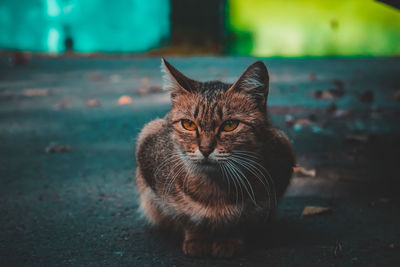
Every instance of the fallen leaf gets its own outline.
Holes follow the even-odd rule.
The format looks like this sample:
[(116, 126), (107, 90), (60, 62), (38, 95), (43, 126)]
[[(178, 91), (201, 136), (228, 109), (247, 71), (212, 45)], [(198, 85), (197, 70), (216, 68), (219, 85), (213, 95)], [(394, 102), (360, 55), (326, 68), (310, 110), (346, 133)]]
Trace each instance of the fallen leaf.
[(121, 80), (121, 76), (117, 74), (113, 74), (115, 75), (111, 75), (110, 78), (111, 83), (119, 83)]
[(348, 135), (344, 137), (344, 139), (346, 142), (353, 143), (363, 143), (368, 142), (369, 138), (370, 137), (366, 135), (362, 135), (361, 134), (357, 135)]
[(303, 125), (301, 126), (305, 125), (309, 125), (313, 122), (309, 121), (311, 120), (307, 118), (298, 118), (295, 122), (296, 125)]
[(316, 170), (314, 169), (306, 169), (300, 166), (297, 166), (293, 167), (294, 174), (295, 173), (301, 176), (310, 177), (315, 177), (316, 175)]
[(343, 81), (336, 79), (334, 79), (333, 82), (336, 87), (342, 89), (345, 87), (345, 83)]
[(53, 142), (52, 142), (45, 148), (45, 152), (48, 153), (61, 153), (68, 152), (72, 150), (71, 146), (67, 145), (63, 145)]
[(128, 96), (124, 95), (125, 96), (121, 96), (118, 100), (119, 105), (127, 105), (132, 103), (132, 98)]
[(306, 206), (303, 211), (302, 214), (302, 216), (317, 215), (319, 215), (328, 214), (332, 212), (332, 210), (331, 208), (316, 206)]
[(91, 107), (97, 107), (101, 105), (101, 104), (100, 100), (93, 98), (95, 99), (88, 99), (85, 103), (86, 106)]
[(151, 80), (147, 77), (143, 77), (141, 80), (142, 85), (146, 86), (149, 85), (150, 81)]
[(157, 93), (162, 91), (162, 87), (160, 86), (150, 86), (148, 89), (149, 92), (152, 93)]
[(26, 89), (22, 91), (22, 95), (31, 97), (34, 96), (47, 96), (51, 94), (50, 90), (46, 89), (34, 88), (29, 88), (31, 89)]
[(322, 90), (318, 90), (314, 92), (314, 96), (316, 99), (320, 99), (331, 100), (336, 98), (340, 98), (344, 96), (345, 94), (345, 90), (342, 88), (330, 88), (332, 89)]
[(150, 92), (146, 89), (144, 88), (138, 88), (137, 91), (138, 94), (142, 96), (145, 95), (146, 95)]
[(96, 82), (101, 80), (101, 75), (99, 73), (95, 72), (91, 73), (89, 75), (90, 80), (95, 81), (96, 81)]
[(346, 92), (344, 88), (342, 87), (338, 87), (340, 88), (336, 88), (328, 89), (328, 91), (336, 98), (340, 98), (344, 96)]
[(314, 97), (317, 99), (323, 99), (330, 100), (334, 99), (334, 96), (327, 90), (321, 91), (323, 90), (318, 90), (314, 92)]

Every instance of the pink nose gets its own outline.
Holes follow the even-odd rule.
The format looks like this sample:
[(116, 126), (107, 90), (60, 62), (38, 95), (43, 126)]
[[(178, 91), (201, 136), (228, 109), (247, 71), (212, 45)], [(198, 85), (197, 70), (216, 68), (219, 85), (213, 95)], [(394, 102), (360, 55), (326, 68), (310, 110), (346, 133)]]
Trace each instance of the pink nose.
[(207, 157), (213, 152), (214, 148), (212, 147), (204, 147), (200, 146), (199, 149), (201, 153), (202, 153), (204, 157)]

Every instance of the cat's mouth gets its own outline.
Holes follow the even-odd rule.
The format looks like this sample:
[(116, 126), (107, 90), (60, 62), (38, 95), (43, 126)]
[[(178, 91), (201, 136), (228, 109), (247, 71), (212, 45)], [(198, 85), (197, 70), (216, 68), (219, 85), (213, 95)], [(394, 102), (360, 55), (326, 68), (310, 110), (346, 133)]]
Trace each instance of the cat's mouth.
[(208, 158), (202, 158), (204, 159), (200, 160), (199, 164), (206, 166), (213, 166), (217, 164), (217, 162)]

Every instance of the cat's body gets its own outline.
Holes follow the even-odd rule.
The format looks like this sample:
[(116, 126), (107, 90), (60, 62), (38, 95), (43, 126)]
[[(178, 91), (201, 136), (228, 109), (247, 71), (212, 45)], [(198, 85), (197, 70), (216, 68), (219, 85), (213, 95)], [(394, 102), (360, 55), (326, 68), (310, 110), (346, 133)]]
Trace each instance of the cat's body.
[(138, 138), (136, 182), (140, 197), (141, 208), (150, 223), (163, 228), (184, 232), (183, 250), (185, 254), (196, 256), (230, 257), (242, 246), (247, 230), (262, 226), (276, 207), (276, 203), (285, 191), (292, 173), (294, 158), (290, 143), (282, 133), (271, 126), (268, 120), (265, 107), (268, 90), (268, 74), (263, 63), (257, 62), (250, 67), (233, 86), (219, 82), (201, 83), (188, 79), (168, 63), (164, 62), (167, 74), (167, 89), (171, 90), (172, 109), (164, 118), (155, 120), (145, 126)]

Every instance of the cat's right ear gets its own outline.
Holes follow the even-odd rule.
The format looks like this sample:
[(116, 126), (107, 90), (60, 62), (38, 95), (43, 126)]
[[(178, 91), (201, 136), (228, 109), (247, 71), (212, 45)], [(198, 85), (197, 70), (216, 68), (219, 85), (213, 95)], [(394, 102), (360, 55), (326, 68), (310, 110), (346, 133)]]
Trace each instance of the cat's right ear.
[(174, 67), (167, 61), (162, 57), (161, 60), (161, 70), (163, 73), (163, 89), (171, 92), (171, 98), (173, 98), (177, 95), (182, 94), (193, 92), (194, 85), (193, 80), (190, 79), (184, 75)]

